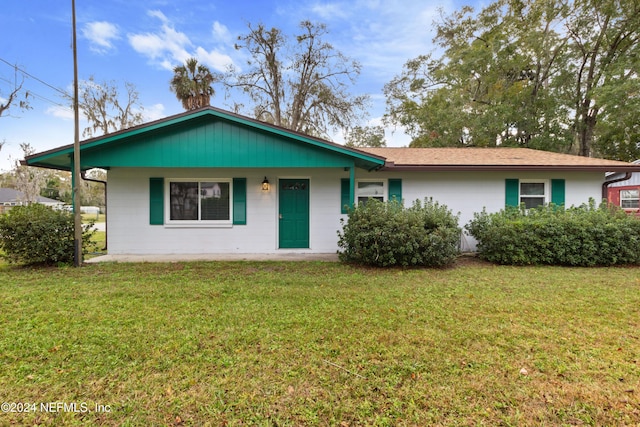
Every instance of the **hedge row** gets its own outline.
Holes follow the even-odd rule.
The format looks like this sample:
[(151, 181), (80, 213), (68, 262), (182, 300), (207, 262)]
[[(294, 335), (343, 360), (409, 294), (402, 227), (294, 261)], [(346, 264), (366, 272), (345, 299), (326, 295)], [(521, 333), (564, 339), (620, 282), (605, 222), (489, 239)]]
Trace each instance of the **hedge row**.
[(480, 257), (494, 263), (516, 265), (608, 266), (640, 263), (640, 221), (635, 217), (626, 215), (622, 210), (602, 204), (598, 207), (592, 200), (589, 204), (565, 209), (553, 205), (534, 209), (511, 208), (495, 213), (483, 212), (474, 214), (474, 219), (465, 227), (478, 242), (477, 249)]
[[(527, 210), (523, 208), (508, 208), (496, 213), (479, 212), (465, 228), (478, 242), (477, 249), (480, 257), (494, 263), (516, 265), (607, 266), (629, 264), (640, 264), (640, 219), (627, 215), (619, 209), (591, 201), (588, 205), (565, 209), (554, 205)], [(417, 199), (409, 209), (397, 201), (385, 202), (372, 199), (349, 210), (347, 221), (341, 220), (343, 230), (338, 232), (339, 257), (341, 261), (376, 266), (417, 266), (440, 267), (453, 263), (459, 253), (461, 230), (458, 225), (458, 216), (454, 215), (443, 205), (428, 199), (422, 203)], [(51, 264), (72, 262), (74, 254), (74, 222), (72, 213), (57, 210), (38, 204), (12, 208), (7, 215), (0, 215), (0, 248), (10, 262), (29, 264)], [(90, 226), (85, 226), (83, 232), (83, 251), (88, 251), (91, 234)]]
[(349, 210), (347, 223), (342, 219), (343, 231), (338, 233), (339, 239), (338, 245), (342, 250), (338, 252), (340, 261), (383, 267), (392, 266), (418, 266), (441, 267), (452, 263), (458, 254), (461, 230), (458, 226), (458, 217), (453, 215), (446, 207), (427, 199), (422, 203), (418, 200), (409, 208), (404, 208), (401, 203), (394, 201), (384, 203), (371, 198), (364, 204)]
[[(74, 215), (69, 212), (34, 203), (26, 206), (13, 207), (8, 213), (0, 216), (0, 248), (4, 253), (3, 257), (12, 263), (31, 264), (48, 264), (71, 263), (74, 259)], [(83, 249), (85, 253), (90, 249), (90, 238), (94, 232), (90, 230), (93, 224), (86, 224), (83, 229)]]

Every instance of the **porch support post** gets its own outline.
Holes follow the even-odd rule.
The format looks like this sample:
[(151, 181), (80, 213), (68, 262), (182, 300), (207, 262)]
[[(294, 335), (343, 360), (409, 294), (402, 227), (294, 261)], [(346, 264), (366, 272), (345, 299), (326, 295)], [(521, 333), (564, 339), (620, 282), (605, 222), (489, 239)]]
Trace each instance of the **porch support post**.
[(349, 181), (350, 186), (349, 193), (349, 206), (353, 208), (355, 201), (355, 166), (352, 165), (349, 169), (350, 174)]

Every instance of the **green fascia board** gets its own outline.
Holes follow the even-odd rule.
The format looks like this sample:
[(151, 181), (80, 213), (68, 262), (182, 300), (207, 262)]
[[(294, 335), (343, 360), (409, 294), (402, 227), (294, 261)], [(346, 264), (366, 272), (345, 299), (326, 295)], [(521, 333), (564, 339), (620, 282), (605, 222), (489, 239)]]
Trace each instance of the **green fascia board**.
[[(172, 117), (83, 142), (81, 146), (81, 156), (82, 170), (97, 167), (107, 168), (116, 166), (127, 167), (349, 167), (353, 165), (370, 170), (384, 166), (384, 159), (336, 144), (221, 110), (211, 107), (192, 112), (184, 113)], [(26, 161), (28, 165), (70, 170), (73, 156), (73, 144), (27, 157)], [(211, 142), (215, 140), (215, 148)]]

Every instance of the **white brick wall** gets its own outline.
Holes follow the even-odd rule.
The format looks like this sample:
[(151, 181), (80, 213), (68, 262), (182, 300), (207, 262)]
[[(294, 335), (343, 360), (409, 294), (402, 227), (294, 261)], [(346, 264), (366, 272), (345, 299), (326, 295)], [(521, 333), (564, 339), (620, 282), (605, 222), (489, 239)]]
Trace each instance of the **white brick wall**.
[[(348, 178), (349, 174), (341, 169), (281, 169), (273, 170), (251, 169), (143, 169), (114, 168), (108, 172), (108, 234), (109, 254), (190, 254), (213, 253), (278, 253), (277, 182), (279, 178), (304, 178), (310, 180), (310, 249), (282, 249), (286, 252), (332, 253), (337, 250), (337, 233), (340, 228), (340, 219), (347, 216), (340, 214), (340, 178)], [(604, 175), (600, 173), (571, 173), (551, 175), (539, 172), (521, 173), (481, 172), (471, 173), (449, 172), (407, 172), (403, 173), (358, 171), (355, 179), (387, 178), (401, 178), (405, 205), (410, 206), (414, 200), (431, 197), (456, 213), (460, 212), (460, 227), (465, 226), (483, 207), (491, 212), (503, 209), (505, 201), (504, 178), (535, 179), (561, 178), (566, 180), (566, 206), (577, 205), (587, 202), (591, 196), (599, 203)], [(149, 224), (149, 177), (180, 178), (234, 178), (242, 177), (247, 179), (247, 224), (221, 228), (175, 228)], [(469, 236), (463, 239), (463, 250), (475, 250), (475, 242)], [(268, 193), (261, 190), (261, 182), (266, 174), (272, 186)]]

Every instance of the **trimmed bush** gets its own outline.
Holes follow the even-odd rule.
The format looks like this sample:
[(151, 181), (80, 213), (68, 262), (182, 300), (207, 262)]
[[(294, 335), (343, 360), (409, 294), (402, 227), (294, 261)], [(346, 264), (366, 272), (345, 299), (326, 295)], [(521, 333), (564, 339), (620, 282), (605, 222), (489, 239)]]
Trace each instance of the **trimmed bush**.
[[(71, 263), (74, 259), (74, 215), (69, 212), (34, 203), (26, 206), (19, 206), (12, 208), (6, 215), (0, 215), (0, 247), (4, 252), (4, 256), (10, 263), (33, 264), (46, 264)], [(91, 228), (92, 224), (85, 224), (83, 228), (83, 250), (85, 254), (91, 246), (90, 239), (94, 232)]]
[(423, 204), (417, 199), (411, 208), (404, 208), (400, 202), (394, 200), (386, 203), (371, 198), (365, 203), (349, 210), (347, 221), (340, 220), (344, 230), (338, 232), (339, 239), (338, 246), (342, 249), (337, 252), (341, 261), (382, 267), (395, 266), (418, 266), (441, 267), (452, 263), (459, 253), (460, 234), (461, 230), (458, 226), (458, 217), (453, 215), (446, 207), (430, 200), (425, 200)]
[(602, 204), (597, 208), (593, 199), (589, 204), (565, 209), (553, 205), (534, 209), (512, 208), (490, 214), (485, 211), (474, 214), (474, 219), (464, 227), (478, 240), (477, 248), (481, 258), (500, 264), (520, 265), (608, 266), (640, 263), (640, 220), (633, 216), (626, 215), (622, 210)]

